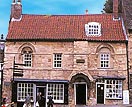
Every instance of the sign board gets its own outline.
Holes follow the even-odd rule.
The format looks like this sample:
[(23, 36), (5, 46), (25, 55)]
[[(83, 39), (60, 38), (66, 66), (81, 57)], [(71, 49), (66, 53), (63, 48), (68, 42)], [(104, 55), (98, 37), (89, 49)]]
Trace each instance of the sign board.
[(123, 90), (123, 104), (129, 104), (129, 90)]
[(76, 59), (76, 63), (85, 63), (85, 60), (83, 59)]

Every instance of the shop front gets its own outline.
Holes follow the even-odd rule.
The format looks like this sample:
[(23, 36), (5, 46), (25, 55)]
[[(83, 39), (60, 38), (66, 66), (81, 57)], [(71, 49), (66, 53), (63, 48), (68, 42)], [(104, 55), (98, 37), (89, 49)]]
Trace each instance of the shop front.
[(12, 93), (12, 101), (16, 103), (17, 105), (17, 107), (23, 107), (23, 105), (27, 96), (29, 95), (31, 99), (31, 101), (32, 107), (36, 107), (35, 106), (37, 100), (37, 96), (40, 91), (42, 94), (43, 100), (44, 98), (43, 103), (44, 106), (42, 107), (47, 107), (48, 98), (52, 92), (52, 96), (55, 104), (68, 104), (68, 81), (66, 80), (52, 80), (36, 79), (14, 79), (14, 84), (11, 86), (13, 86)]

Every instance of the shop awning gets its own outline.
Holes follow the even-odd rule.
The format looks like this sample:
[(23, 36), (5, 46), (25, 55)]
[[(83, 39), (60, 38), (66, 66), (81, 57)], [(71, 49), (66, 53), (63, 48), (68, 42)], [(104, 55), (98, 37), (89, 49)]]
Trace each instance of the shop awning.
[(68, 80), (64, 80), (54, 79), (34, 79), (20, 78), (14, 78), (14, 81), (17, 82), (31, 82), (36, 83), (34, 82), (39, 82), (52, 83), (68, 83), (69, 81)]
[(123, 76), (93, 76), (94, 79), (114, 79), (121, 80), (125, 80), (127, 78)]

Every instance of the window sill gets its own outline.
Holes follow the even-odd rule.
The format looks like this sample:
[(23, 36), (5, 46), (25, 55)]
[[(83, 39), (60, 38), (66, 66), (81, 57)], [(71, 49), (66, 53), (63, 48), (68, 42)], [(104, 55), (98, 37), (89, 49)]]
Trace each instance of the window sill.
[(55, 67), (57, 68), (53, 67), (53, 69), (59, 70), (57, 69), (62, 69), (62, 67)]
[(32, 69), (32, 67), (22, 67), (25, 69)]
[(114, 69), (112, 67), (104, 68), (99, 67), (96, 69)]
[(122, 100), (124, 98), (106, 98), (106, 100)]

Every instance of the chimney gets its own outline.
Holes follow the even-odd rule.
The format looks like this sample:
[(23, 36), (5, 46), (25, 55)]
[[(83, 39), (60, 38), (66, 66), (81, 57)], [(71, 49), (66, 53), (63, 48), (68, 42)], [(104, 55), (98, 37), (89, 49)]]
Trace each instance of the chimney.
[(85, 14), (88, 15), (88, 10), (86, 9), (85, 13), (86, 12)]
[(21, 3), (21, 0), (19, 0), (17, 1)]
[(19, 19), (21, 18), (22, 13), (22, 9), (21, 0), (13, 0), (11, 7), (11, 14), (10, 18)]
[(4, 35), (2, 33), (0, 39), (3, 40), (4, 39)]
[(113, 0), (113, 11), (114, 19), (118, 19), (119, 18), (118, 13), (118, 0)]

